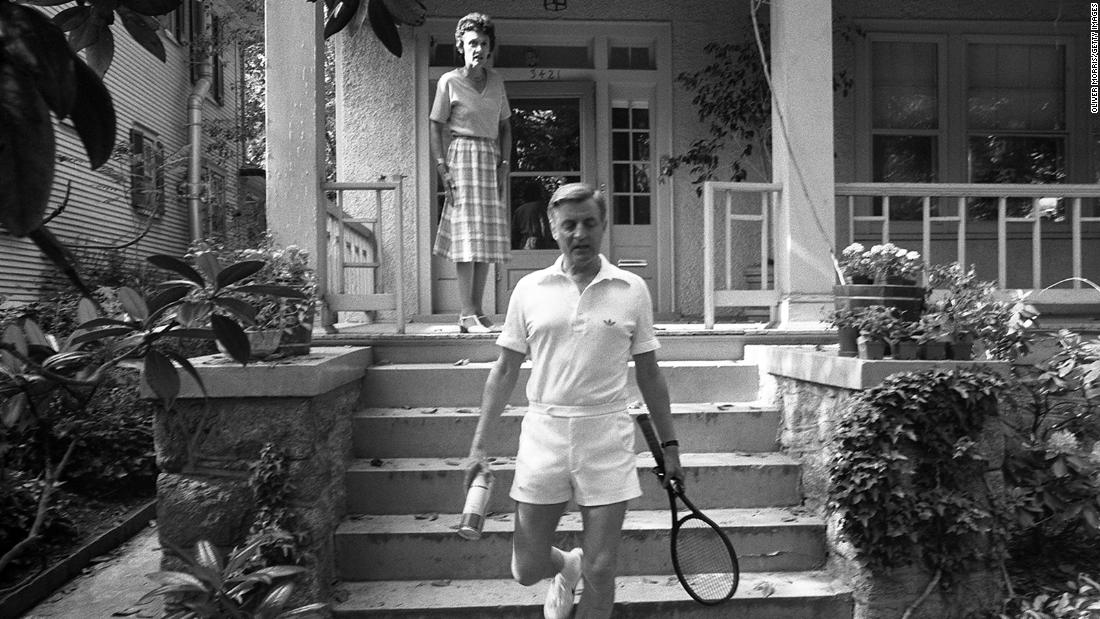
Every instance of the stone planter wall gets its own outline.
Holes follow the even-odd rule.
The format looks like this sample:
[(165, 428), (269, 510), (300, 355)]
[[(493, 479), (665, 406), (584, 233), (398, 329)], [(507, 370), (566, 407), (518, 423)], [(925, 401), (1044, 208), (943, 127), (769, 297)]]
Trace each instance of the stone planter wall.
[[(840, 534), (839, 516), (827, 510), (828, 464), (831, 454), (829, 439), (850, 398), (860, 390), (873, 387), (891, 373), (949, 366), (989, 369), (1007, 374), (1007, 362), (898, 361), (869, 361), (803, 349), (778, 347), (765, 351), (761, 365), (774, 382), (774, 397), (783, 415), (779, 439), (784, 452), (801, 461), (803, 489), (807, 505), (826, 515), (830, 571), (852, 587), (856, 604), (855, 619), (897, 619), (922, 593), (933, 575), (920, 567), (911, 567), (873, 574), (856, 558), (854, 547)], [(1003, 594), (1002, 578), (996, 571), (980, 567), (964, 577), (957, 578), (949, 590), (936, 587), (912, 617), (930, 619), (961, 618), (978, 609), (997, 609)], [(985, 483), (998, 492), (1004, 489), (1000, 470), (1003, 458), (1003, 436), (992, 425), (983, 435), (978, 445), (987, 461), (985, 479), (975, 478), (975, 492), (985, 496)]]
[[(261, 446), (270, 442), (286, 455), (294, 491), (290, 506), (307, 536), (308, 573), (299, 578), (295, 599), (305, 602), (327, 601), (333, 576), (333, 532), (344, 513), (345, 473), (351, 458), (351, 417), (360, 393), (362, 378), (371, 358), (369, 348), (335, 347), (317, 349), (310, 355), (241, 366), (218, 354), (192, 360), (203, 380), (210, 398), (204, 401), (196, 384), (185, 376), (179, 400), (171, 413), (158, 412), (154, 425), (158, 468), (158, 529), (161, 542), (191, 551), (198, 540), (207, 539), (227, 552), (245, 539), (254, 513), (254, 501), (248, 485), (249, 465), (258, 459)], [(195, 440), (192, 429), (204, 419), (209, 430)], [(161, 560), (166, 570), (181, 567), (174, 558)]]

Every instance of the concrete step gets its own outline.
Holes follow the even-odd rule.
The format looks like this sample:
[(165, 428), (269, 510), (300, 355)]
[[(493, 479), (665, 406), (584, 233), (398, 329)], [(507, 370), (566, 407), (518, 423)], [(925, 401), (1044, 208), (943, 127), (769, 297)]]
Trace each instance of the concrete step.
[[(477, 408), (424, 407), (420, 408), (376, 408), (360, 410), (353, 418), (353, 449), (356, 456), (365, 458), (428, 457), (444, 457), (467, 453), (478, 419)], [(780, 416), (777, 408), (753, 403), (698, 403), (694, 404), (673, 404), (672, 411), (682, 449), (694, 452), (774, 452)], [(495, 425), (490, 444), (498, 447), (501, 455), (515, 456), (521, 421), (527, 407), (509, 407)], [(647, 450), (641, 433), (637, 431), (635, 445), (639, 452)]]
[[(444, 459), (432, 458), (360, 459), (353, 462), (346, 474), (348, 512), (354, 514), (406, 514), (459, 511), (464, 502), (462, 457)], [(799, 464), (792, 459), (779, 453), (684, 453), (680, 459), (686, 470), (686, 485), (689, 498), (700, 508), (717, 507), (740, 508), (796, 505), (801, 501)], [(646, 452), (637, 456), (644, 495), (630, 503), (634, 509), (660, 509), (667, 506), (667, 494), (649, 471), (654, 465), (652, 457)], [(514, 472), (514, 458), (502, 457), (494, 461), (495, 485), (489, 507), (490, 511), (504, 512), (513, 510), (513, 502), (508, 496)]]
[[(691, 600), (675, 579), (664, 575), (624, 576), (617, 578), (615, 619), (722, 619), (737, 618), (768, 619), (851, 619), (853, 612), (852, 592), (826, 573), (816, 572), (743, 573), (736, 596), (720, 606), (702, 606)], [(526, 588), (510, 580), (417, 580), (344, 583), (337, 586), (341, 602), (335, 604), (334, 616), (340, 619), (383, 619), (400, 617), (404, 619), (540, 619), (548, 581)]]
[[(479, 407), (483, 389), (491, 364), (471, 362), (463, 365), (448, 363), (418, 363), (371, 366), (366, 373), (360, 405), (364, 407), (431, 407), (438, 406)], [(674, 402), (747, 402), (756, 400), (759, 378), (757, 365), (742, 361), (669, 361), (660, 363)], [(530, 363), (525, 362), (510, 402), (513, 406), (526, 404), (525, 386), (529, 375)], [(640, 400), (632, 369), (628, 384), (631, 398)]]
[[(482, 538), (476, 541), (464, 540), (456, 532), (460, 514), (424, 514), (416, 516), (357, 516), (347, 520), (338, 527), (335, 540), (337, 573), (341, 579), (358, 580), (464, 578), (509, 578), (514, 514), (504, 513), (491, 517), (485, 524)], [(738, 554), (742, 571), (794, 571), (818, 568), (825, 563), (824, 521), (800, 508), (767, 508), (763, 509), (706, 509), (707, 515), (726, 530)], [(668, 509), (628, 511), (623, 527), (619, 561), (619, 575), (674, 574), (669, 552), (670, 515)], [(571, 549), (582, 542), (582, 519), (579, 511), (570, 511), (562, 517), (557, 530), (556, 545)]]

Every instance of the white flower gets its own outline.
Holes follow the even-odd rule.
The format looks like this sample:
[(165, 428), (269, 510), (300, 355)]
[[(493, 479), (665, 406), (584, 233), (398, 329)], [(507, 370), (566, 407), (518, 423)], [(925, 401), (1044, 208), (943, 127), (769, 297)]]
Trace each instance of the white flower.
[(1100, 465), (1100, 441), (1098, 441), (1094, 444), (1089, 456), (1090, 461), (1097, 465)]
[(1047, 444), (1047, 450), (1054, 453), (1069, 454), (1075, 453), (1080, 449), (1080, 445), (1076, 436), (1070, 430), (1059, 430), (1054, 432), (1048, 437)]
[(904, 256), (910, 260), (916, 261), (920, 259), (920, 253), (916, 251), (910, 251)]
[(903, 258), (906, 257), (909, 252), (903, 248), (898, 248), (895, 250), (895, 254), (899, 257)]

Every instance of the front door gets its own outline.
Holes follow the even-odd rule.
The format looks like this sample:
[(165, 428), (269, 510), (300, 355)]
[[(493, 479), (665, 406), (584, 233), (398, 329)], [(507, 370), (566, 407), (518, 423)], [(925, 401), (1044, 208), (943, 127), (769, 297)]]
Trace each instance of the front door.
[(594, 89), (591, 82), (560, 82), (508, 82), (507, 89), (512, 111), (511, 121), (512, 137), (511, 169), (506, 200), (510, 214), (512, 260), (498, 267), (496, 278), (496, 312), (505, 313), (512, 290), (524, 275), (550, 265), (559, 254), (556, 242), (552, 239), (546, 214), (547, 200), (559, 185), (574, 182), (595, 182), (594, 145)]

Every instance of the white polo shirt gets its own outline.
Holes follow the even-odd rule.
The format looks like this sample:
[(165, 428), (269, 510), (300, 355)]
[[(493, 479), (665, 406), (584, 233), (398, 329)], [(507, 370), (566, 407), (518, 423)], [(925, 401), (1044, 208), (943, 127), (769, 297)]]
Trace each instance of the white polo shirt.
[(530, 355), (533, 365), (526, 392), (532, 405), (604, 409), (627, 404), (628, 362), (632, 356), (660, 348), (654, 329), (651, 299), (647, 285), (639, 276), (614, 266), (601, 254), (601, 267), (598, 274), (582, 293), (562, 268), (562, 256), (548, 268), (528, 274), (519, 281), (512, 294), (502, 332), (496, 342), (499, 346)]

